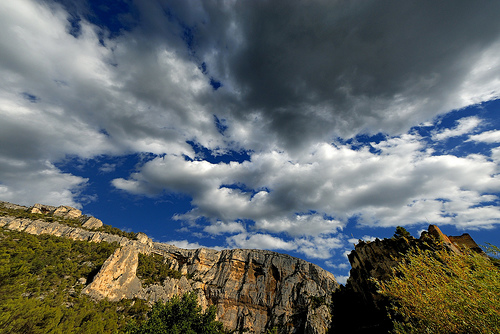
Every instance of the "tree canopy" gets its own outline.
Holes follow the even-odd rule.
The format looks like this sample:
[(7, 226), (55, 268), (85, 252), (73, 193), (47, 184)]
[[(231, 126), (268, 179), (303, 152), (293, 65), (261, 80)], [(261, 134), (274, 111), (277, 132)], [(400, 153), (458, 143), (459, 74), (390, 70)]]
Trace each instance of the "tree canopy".
[(127, 334), (161, 334), (165, 333), (174, 334), (220, 334), (225, 333), (221, 322), (215, 321), (216, 315), (216, 311), (215, 307), (211, 306), (204, 312), (198, 302), (197, 296), (193, 291), (185, 294), (181, 297), (175, 296), (165, 303), (161, 301), (156, 302), (148, 313), (147, 320), (140, 322), (132, 322), (127, 330)]
[(456, 254), (444, 249), (436, 251), (430, 250), (412, 249), (405, 257), (399, 266), (395, 268), (389, 280), (379, 282), (379, 292), (388, 297), (392, 302), (391, 314), (393, 319), (394, 333), (469, 333), (500, 333), (500, 272), (490, 259), (484, 255), (467, 250), (460, 254)]

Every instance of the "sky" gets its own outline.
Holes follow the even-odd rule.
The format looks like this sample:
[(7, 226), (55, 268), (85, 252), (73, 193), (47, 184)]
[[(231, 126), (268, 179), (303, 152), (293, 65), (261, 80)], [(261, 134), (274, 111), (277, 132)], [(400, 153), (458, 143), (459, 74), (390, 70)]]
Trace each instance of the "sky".
[(113, 0), (18, 0), (0, 2), (0, 200), (29, 206), (37, 203), (72, 206), (126, 231), (144, 232), (156, 241), (167, 242), (185, 248), (258, 248), (285, 253), (316, 263), (345, 283), (350, 268), (346, 256), (358, 240), (391, 237), (396, 226), (403, 226), (416, 237), (431, 224), (436, 224), (448, 235), (470, 233), (477, 242), (499, 245), (500, 197), (500, 2), (495, 0), (457, 1), (313, 0), (308, 1), (262, 0), (153, 1)]

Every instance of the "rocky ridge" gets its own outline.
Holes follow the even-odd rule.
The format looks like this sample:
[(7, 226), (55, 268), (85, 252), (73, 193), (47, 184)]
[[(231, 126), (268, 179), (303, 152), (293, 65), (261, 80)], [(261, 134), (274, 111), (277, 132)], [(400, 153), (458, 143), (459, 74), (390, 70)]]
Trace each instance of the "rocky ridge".
[[(419, 239), (409, 236), (395, 237), (381, 240), (379, 239), (369, 242), (360, 241), (348, 256), (349, 261), (351, 265), (350, 276), (345, 287), (336, 292), (334, 298), (334, 332), (365, 333), (387, 333), (391, 327), (391, 320), (388, 318), (386, 308), (388, 301), (378, 293), (375, 281), (383, 281), (389, 279), (393, 268), (397, 266), (408, 251), (413, 248), (419, 248), (425, 250), (435, 250), (445, 248), (452, 252), (459, 253), (464, 246), (483, 255), (487, 256), (468, 233), (458, 236), (446, 236), (436, 225), (430, 225), (428, 231), (424, 231)], [(363, 314), (363, 317), (357, 317), (353, 321), (353, 315)]]
[[(217, 318), (230, 330), (241, 331), (245, 330), (249, 333), (264, 333), (275, 326), (280, 327), (280, 333), (326, 334), (330, 325), (331, 319), (329, 306), (332, 294), (339, 286), (332, 274), (315, 265), (294, 257), (269, 251), (235, 249), (218, 251), (204, 248), (192, 250), (181, 249), (171, 245), (154, 242), (142, 232), (137, 235), (136, 240), (94, 230), (103, 225), (101, 221), (93, 217), (83, 216), (80, 210), (66, 206), (54, 207), (37, 204), (30, 208), (0, 201), (0, 207), (81, 221), (81, 227), (70, 226), (57, 222), (49, 222), (42, 219), (17, 218), (6, 214), (0, 215), (0, 227), (35, 234), (47, 234), (92, 242), (116, 242), (121, 246), (107, 259), (94, 279), (82, 292), (96, 299), (106, 298), (116, 301), (126, 298), (139, 298), (153, 302), (168, 299), (175, 295), (191, 291), (195, 291), (203, 308), (213, 305), (217, 306)], [(169, 277), (160, 284), (144, 285), (137, 276), (138, 256), (140, 254), (161, 254), (165, 263), (182, 274), (180, 278)]]

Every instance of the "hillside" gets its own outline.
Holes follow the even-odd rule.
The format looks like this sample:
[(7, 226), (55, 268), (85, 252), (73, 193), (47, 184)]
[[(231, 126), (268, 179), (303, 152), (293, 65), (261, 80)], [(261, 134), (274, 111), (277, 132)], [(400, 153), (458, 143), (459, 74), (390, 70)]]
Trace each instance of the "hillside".
[[(208, 249), (184, 250), (171, 245), (154, 242), (144, 234), (125, 233), (104, 225), (96, 218), (82, 215), (80, 211), (67, 206), (53, 207), (37, 204), (30, 208), (1, 202), (0, 225), (4, 241), (12, 240), (14, 231), (24, 232), (13, 237), (20, 240), (20, 236), (28, 234), (42, 238), (53, 238), (89, 244), (109, 245), (106, 252), (99, 256), (107, 256), (106, 261), (85, 264), (88, 260), (81, 262), (82, 254), (75, 254), (71, 257), (53, 259), (56, 269), (60, 266), (59, 262), (72, 264), (76, 269), (71, 276), (64, 272), (55, 272), (62, 280), (59, 288), (74, 295), (79, 301), (81, 296), (88, 296), (92, 301), (123, 302), (134, 300), (143, 300), (149, 304), (191, 291), (195, 292), (203, 309), (214, 304), (217, 308), (217, 318), (229, 330), (247, 331), (251, 333), (261, 333), (278, 326), (281, 333), (326, 333), (329, 327), (331, 293), (339, 287), (332, 274), (311, 263), (286, 255), (267, 251), (238, 249), (218, 251)], [(8, 298), (44, 300), (43, 295), (30, 292), (30, 284), (26, 283), (28, 290)], [(26, 266), (35, 281), (44, 281), (46, 275)], [(75, 305), (61, 297), (61, 303), (72, 309)], [(93, 272), (79, 271), (82, 266), (93, 268)], [(128, 312), (125, 306), (119, 306), (124, 318)], [(28, 259), (25, 263), (32, 263), (40, 260)], [(72, 244), (64, 247), (73, 249), (78, 247)], [(44, 247), (43, 251), (51, 254), (51, 250)], [(29, 243), (24, 249), (35, 248)], [(14, 254), (23, 254), (15, 249)]]
[[(195, 296), (202, 310), (215, 309), (216, 319), (222, 323), (227, 333), (298, 333), (315, 334), (338, 333), (419, 333), (424, 328), (433, 328), (432, 333), (500, 333), (500, 276), (498, 261), (487, 256), (468, 234), (454, 237), (445, 235), (434, 224), (417, 239), (400, 227), (392, 238), (358, 243), (348, 257), (352, 267), (346, 286), (339, 286), (331, 273), (303, 260), (270, 251), (237, 249), (218, 251), (207, 249), (185, 250), (168, 244), (153, 242), (145, 233), (130, 233), (105, 225), (98, 218), (82, 215), (80, 210), (65, 206), (55, 207), (36, 204), (30, 208), (0, 201), (0, 328), (3, 333), (123, 333), (130, 320), (144, 320), (153, 304), (187, 294)], [(436, 299), (444, 307), (436, 311)], [(432, 299), (418, 297), (432, 294)], [(468, 312), (469, 308), (482, 311)]]

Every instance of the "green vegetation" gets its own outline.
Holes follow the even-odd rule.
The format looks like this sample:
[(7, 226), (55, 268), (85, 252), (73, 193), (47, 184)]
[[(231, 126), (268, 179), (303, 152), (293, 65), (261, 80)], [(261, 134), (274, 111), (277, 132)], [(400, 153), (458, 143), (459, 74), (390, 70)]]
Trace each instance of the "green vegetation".
[(325, 296), (311, 296), (310, 299), (311, 305), (313, 309), (315, 309), (323, 305), (327, 305)]
[[(390, 280), (379, 282), (379, 292), (391, 300), (392, 304), (391, 314), (395, 333), (500, 333), (500, 272), (488, 258), (472, 251), (464, 250), (463, 254), (456, 254), (444, 249), (438, 251), (415, 249), (407, 253), (401, 264), (394, 270)], [(494, 251), (499, 251), (495, 246)]]
[(137, 240), (137, 233), (133, 232), (129, 232), (123, 231), (117, 228), (110, 225), (103, 224), (102, 226), (95, 230), (93, 231), (97, 231), (111, 234), (116, 235), (123, 237), (125, 237), (132, 240)]
[(137, 271), (137, 275), (144, 283), (148, 285), (153, 284), (161, 284), (168, 277), (179, 279), (182, 277), (182, 273), (176, 270), (170, 269), (170, 264), (164, 262), (165, 258), (159, 255), (155, 254), (146, 255), (144, 254), (139, 254), (139, 261)]
[[(226, 333), (223, 329), (222, 323), (215, 321), (216, 307), (210, 307), (203, 313), (194, 293), (188, 293), (181, 298), (176, 296), (166, 303), (157, 302), (152, 309), (144, 300), (124, 300), (119, 302), (95, 301), (81, 294), (82, 289), (93, 279), (106, 259), (120, 246), (116, 243), (93, 243), (68, 239), (45, 234), (36, 235), (0, 228), (0, 332), (5, 333), (120, 333), (205, 333), (209, 334)], [(164, 262), (164, 258), (155, 254), (147, 256), (140, 253), (139, 258), (138, 276), (147, 284), (160, 283), (167, 277), (182, 278), (181, 272), (170, 269), (170, 264)], [(22, 209), (11, 209), (0, 205), (0, 215), (9, 215), (14, 217), (55, 222), (81, 228), (81, 221), (77, 219), (66, 219), (46, 214), (34, 214)], [(134, 239), (137, 234), (125, 232), (111, 226), (105, 225), (97, 230)]]
[(410, 238), (411, 236), (411, 235), (404, 227), (398, 226), (396, 228), (395, 234), (394, 232), (393, 238), (397, 239), (402, 238)]
[(22, 209), (18, 209), (8, 208), (1, 204), (0, 205), (0, 215), (13, 216), (11, 217), (21, 218), (25, 218), (35, 220), (39, 219), (47, 221), (52, 221), (55, 219), (51, 216), (48, 216), (43, 214), (31, 213), (28, 211)]
[(117, 244), (101, 243), (92, 243), (61, 238), (49, 235), (32, 235), (25, 233), (0, 229), (0, 328), (2, 333), (118, 333), (131, 318), (143, 319), (149, 308), (145, 302), (129, 300), (116, 303), (105, 301), (95, 302), (80, 293), (86, 282), (92, 279), (104, 262), (118, 246)]
[(163, 333), (176, 334), (212, 334), (225, 333), (222, 323), (215, 321), (216, 313), (215, 307), (211, 306), (204, 313), (198, 304), (197, 295), (193, 292), (184, 294), (182, 297), (175, 296), (165, 303), (161, 302), (154, 303), (152, 310), (148, 314), (147, 320), (140, 322), (134, 321), (129, 324), (127, 331), (128, 334), (159, 334)]

